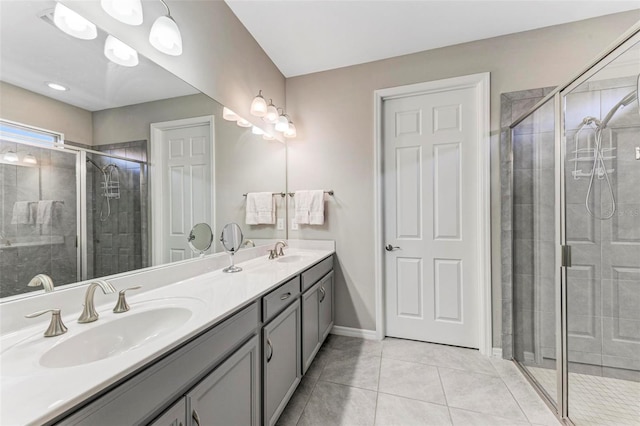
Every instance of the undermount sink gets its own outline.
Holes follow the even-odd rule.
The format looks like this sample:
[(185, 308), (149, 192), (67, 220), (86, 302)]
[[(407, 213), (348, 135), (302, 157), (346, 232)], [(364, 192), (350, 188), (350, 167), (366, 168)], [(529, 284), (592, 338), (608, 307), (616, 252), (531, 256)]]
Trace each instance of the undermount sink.
[(40, 365), (49, 368), (60, 368), (71, 367), (90, 363), (114, 356), (133, 350), (168, 334), (181, 326), (189, 320), (193, 314), (192, 310), (182, 307), (171, 306), (152, 309), (135, 313), (131, 313), (119, 318), (111, 320), (62, 341), (45, 352), (40, 359)]
[(309, 257), (307, 256), (295, 254), (293, 255), (286, 255), (282, 257), (280, 257), (275, 261), (282, 263), (293, 263), (305, 260)]

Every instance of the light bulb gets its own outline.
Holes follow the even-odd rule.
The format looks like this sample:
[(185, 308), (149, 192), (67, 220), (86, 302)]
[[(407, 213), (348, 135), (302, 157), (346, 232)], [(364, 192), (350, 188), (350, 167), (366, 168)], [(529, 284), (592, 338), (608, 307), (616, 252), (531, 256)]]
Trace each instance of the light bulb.
[(18, 162), (19, 160), (17, 153), (13, 151), (9, 151), (4, 154), (4, 160), (10, 162)]
[(95, 39), (97, 36), (97, 29), (95, 25), (74, 11), (65, 6), (57, 2), (54, 11), (54, 24), (65, 33), (77, 38), (87, 40)]
[(61, 91), (65, 91), (69, 90), (68, 88), (60, 84), (52, 82), (46, 82), (46, 85), (50, 88), (54, 90)]
[(264, 131), (258, 127), (257, 126), (253, 126), (252, 129), (252, 133), (256, 135), (263, 135), (264, 133)]
[(101, 5), (104, 11), (115, 19), (129, 25), (140, 25), (143, 21), (143, 14), (142, 5), (140, 0), (101, 0)]
[(267, 105), (265, 100), (262, 94), (261, 89), (258, 94), (253, 100), (250, 109), (250, 113), (255, 116), (260, 117), (264, 117), (267, 112)]
[(289, 121), (288, 124), (288, 129), (283, 133), (284, 137), (289, 138), (294, 138), (297, 136), (297, 132), (295, 126), (292, 121)]
[(237, 121), (237, 124), (238, 126), (247, 128), (252, 126), (252, 125), (249, 121), (245, 119), (240, 117)]
[(262, 117), (264, 121), (270, 124), (275, 124), (277, 121), (279, 115), (276, 107), (273, 104), (271, 99), (270, 102), (266, 110), (266, 114)]
[(37, 161), (35, 157), (31, 154), (28, 154), (24, 156), (23, 161), (24, 163), (31, 164), (37, 164)]
[(182, 54), (182, 40), (179, 28), (174, 20), (169, 16), (160, 16), (154, 23), (150, 31), (149, 40), (153, 47), (162, 52), (174, 56), (178, 56)]
[(239, 118), (239, 116), (233, 111), (226, 107), (223, 107), (223, 119), (227, 120), (228, 121), (237, 121)]
[(275, 125), (275, 130), (281, 132), (285, 132), (288, 130), (289, 126), (289, 121), (287, 117), (283, 114), (281, 115), (280, 115), (276, 124)]
[(104, 53), (108, 59), (117, 64), (128, 67), (132, 67), (138, 65), (139, 61), (137, 52), (132, 48), (111, 35), (108, 35), (105, 42)]

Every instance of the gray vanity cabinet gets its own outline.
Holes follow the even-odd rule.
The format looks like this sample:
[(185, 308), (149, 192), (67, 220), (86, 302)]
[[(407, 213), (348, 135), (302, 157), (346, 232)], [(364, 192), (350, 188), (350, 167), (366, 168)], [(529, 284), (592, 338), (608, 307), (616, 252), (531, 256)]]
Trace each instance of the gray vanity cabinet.
[(333, 271), (331, 271), (302, 295), (302, 361), (303, 373), (306, 373), (319, 349), (331, 330), (333, 323)]
[(259, 373), (259, 339), (256, 335), (187, 394), (188, 414), (189, 420), (186, 425), (198, 426), (211, 425), (258, 426), (260, 422)]
[(186, 417), (187, 419), (186, 399), (182, 398), (175, 404), (167, 410), (159, 417), (150, 424), (150, 426), (186, 426), (187, 424)]
[(301, 379), (301, 332), (300, 328), (301, 322), (301, 313), (300, 302), (297, 298), (292, 304), (270, 322), (263, 327), (263, 384), (264, 388), (263, 393), (264, 424), (270, 426), (275, 424)]

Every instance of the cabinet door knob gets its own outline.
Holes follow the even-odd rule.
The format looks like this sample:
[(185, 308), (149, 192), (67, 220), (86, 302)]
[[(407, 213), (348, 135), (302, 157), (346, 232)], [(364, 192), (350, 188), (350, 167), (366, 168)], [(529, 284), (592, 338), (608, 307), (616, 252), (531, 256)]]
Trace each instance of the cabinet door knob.
[(322, 287), (319, 289), (322, 294), (320, 299), (320, 303), (322, 303), (324, 300), (326, 296), (326, 292), (324, 288), (325, 287)]
[(271, 342), (270, 339), (267, 339), (267, 343), (269, 350), (269, 352), (267, 356), (267, 364), (272, 359), (273, 355), (273, 347)]
[(200, 420), (197, 411), (194, 409), (192, 413), (192, 418), (196, 425), (199, 426), (200, 426)]

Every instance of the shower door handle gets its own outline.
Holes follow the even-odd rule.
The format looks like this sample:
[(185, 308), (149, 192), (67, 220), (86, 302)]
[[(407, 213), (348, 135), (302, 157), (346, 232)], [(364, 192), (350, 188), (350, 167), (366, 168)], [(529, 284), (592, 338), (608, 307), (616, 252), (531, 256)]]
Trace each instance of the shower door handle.
[(571, 246), (567, 245), (562, 245), (561, 248), (561, 266), (564, 267), (568, 268), (572, 266), (571, 255)]

